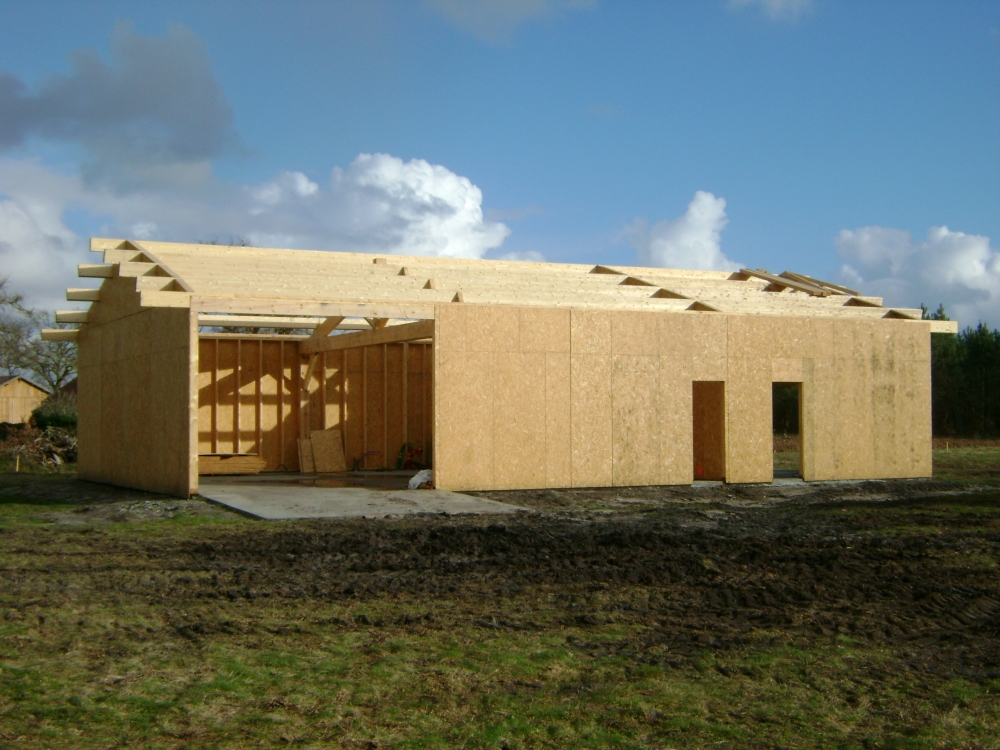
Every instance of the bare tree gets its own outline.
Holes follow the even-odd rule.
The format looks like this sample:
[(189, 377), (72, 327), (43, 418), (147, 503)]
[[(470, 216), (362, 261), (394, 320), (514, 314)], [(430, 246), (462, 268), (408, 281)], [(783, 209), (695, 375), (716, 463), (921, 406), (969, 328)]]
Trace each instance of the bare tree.
[(24, 305), (23, 296), (12, 291), (8, 285), (8, 279), (0, 279), (0, 366), (9, 375), (28, 374), (55, 393), (76, 375), (76, 344), (72, 342), (54, 342), (41, 340), (41, 329), (48, 327), (66, 327), (55, 322), (51, 312), (31, 310)]

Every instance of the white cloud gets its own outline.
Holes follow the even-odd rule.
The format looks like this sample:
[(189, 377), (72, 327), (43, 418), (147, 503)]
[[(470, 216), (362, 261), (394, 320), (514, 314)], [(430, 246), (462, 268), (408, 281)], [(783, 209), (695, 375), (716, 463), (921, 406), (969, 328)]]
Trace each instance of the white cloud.
[(804, 13), (812, 9), (814, 4), (813, 0), (729, 0), (729, 8), (738, 9), (750, 6), (757, 6), (773, 20), (796, 20)]
[(674, 220), (661, 220), (650, 227), (647, 219), (639, 217), (625, 230), (628, 238), (637, 251), (639, 263), (643, 265), (702, 270), (737, 270), (740, 265), (730, 260), (722, 253), (720, 245), (721, 232), (728, 223), (725, 210), (726, 201), (706, 191), (697, 191), (688, 206), (684, 215)]
[(542, 262), (546, 260), (545, 256), (540, 252), (536, 251), (518, 251), (516, 252), (510, 252), (502, 255), (497, 258), (499, 260), (523, 261)]
[(32, 93), (18, 77), (0, 70), (0, 149), (15, 147), (34, 137), (82, 146), (88, 157), (81, 172), (92, 182), (107, 183), (120, 189), (156, 185), (190, 188), (206, 184), (211, 178), (211, 161), (239, 144), (228, 99), (212, 70), (211, 61), (202, 41), (185, 26), (171, 26), (164, 37), (138, 35), (129, 22), (121, 22), (112, 32), (111, 55), (107, 63), (92, 49), (80, 49), (71, 54), (72, 72), (68, 75), (51, 75)]
[(871, 294), (884, 297), (889, 305), (915, 307), (922, 302), (932, 309), (942, 302), (951, 316), (965, 325), (974, 325), (980, 320), (994, 326), (1000, 325), (1000, 253), (992, 248), (988, 237), (953, 231), (944, 226), (931, 228), (925, 241), (915, 242), (909, 232), (897, 229), (871, 226), (852, 230), (842, 230), (835, 239), (838, 256), (847, 263), (841, 270), (842, 279)]
[(460, 28), (470, 31), (483, 41), (492, 43), (505, 42), (516, 27), (525, 21), (563, 11), (579, 10), (596, 6), (598, 0), (425, 0), (426, 5)]
[(501, 246), (510, 231), (504, 223), (483, 219), (481, 191), (469, 179), (422, 160), (405, 161), (387, 154), (361, 154), (346, 169), (336, 168), (325, 188), (298, 172), (286, 172), (263, 184), (235, 187), (214, 181), (197, 192), (159, 188), (119, 192), (76, 175), (65, 175), (34, 160), (0, 159), (0, 266), (16, 290), (26, 293), (32, 305), (49, 308), (62, 305), (63, 288), (75, 284), (75, 263), (93, 262), (86, 251), (86, 238), (75, 235), (66, 225), (66, 211), (88, 214), (103, 223), (99, 234), (170, 241), (193, 241), (243, 235), (255, 245), (468, 258), (480, 258)]

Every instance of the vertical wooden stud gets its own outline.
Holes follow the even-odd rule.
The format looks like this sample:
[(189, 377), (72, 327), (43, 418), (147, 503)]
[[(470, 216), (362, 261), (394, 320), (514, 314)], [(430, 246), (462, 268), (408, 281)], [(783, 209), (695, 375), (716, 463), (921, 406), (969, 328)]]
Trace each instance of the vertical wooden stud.
[(277, 397), (279, 440), (279, 464), (281, 468), (286, 469), (285, 460), (285, 451), (284, 428), (285, 417), (283, 409), (284, 405), (284, 401), (283, 397), (285, 385), (285, 366), (284, 341), (279, 339), (279, 367)]
[(382, 410), (383, 422), (382, 426), (383, 434), (383, 467), (388, 468), (388, 381), (388, 353), (387, 344), (382, 344), (383, 375), (382, 379), (383, 401), (383, 406)]
[(241, 453), (241, 447), (241, 355), (241, 339), (237, 339), (236, 344), (236, 359), (234, 369), (234, 386), (235, 390), (234, 399), (234, 453)]
[[(362, 455), (367, 452), (368, 448), (367, 437), (367, 397), (368, 393), (367, 382), (367, 347), (362, 347), (362, 376), (361, 380), (362, 392)], [(361, 469), (365, 468), (367, 461), (366, 457), (362, 462)]]
[(327, 393), (326, 362), (326, 353), (319, 353), (320, 371), (320, 384), (318, 394), (320, 399), (321, 423), (319, 428), (323, 430), (327, 429), (326, 415)]
[(256, 431), (256, 448), (258, 456), (263, 456), (262, 433), (262, 391), (263, 369), (263, 340), (258, 340), (258, 365), (255, 394), (256, 396), (255, 411)]
[(402, 400), (402, 437), (403, 443), (408, 442), (408, 374), (409, 344), (403, 341), (402, 348), (402, 372), (401, 376)]
[(212, 423), (212, 453), (218, 453), (218, 418), (219, 396), (219, 339), (214, 339), (213, 388)]

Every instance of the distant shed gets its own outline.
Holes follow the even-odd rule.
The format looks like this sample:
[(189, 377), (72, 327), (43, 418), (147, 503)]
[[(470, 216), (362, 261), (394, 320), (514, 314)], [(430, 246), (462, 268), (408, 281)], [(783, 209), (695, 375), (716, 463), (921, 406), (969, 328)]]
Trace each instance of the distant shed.
[[(391, 467), (405, 446), (434, 467), (437, 487), (455, 490), (682, 484), (701, 478), (743, 483), (772, 481), (772, 383), (796, 383), (800, 396), (801, 476), (806, 480), (923, 477), (931, 474), (930, 333), (955, 331), (954, 323), (921, 320), (920, 310), (883, 307), (882, 299), (798, 274), (748, 269), (732, 272), (414, 257), (94, 239), (90, 249), (103, 254), (104, 265), (80, 265), (79, 276), (103, 279), (100, 288), (69, 289), (67, 299), (92, 302), (89, 311), (59, 312), (57, 319), (81, 328), (45, 332), (48, 339), (76, 339), (79, 344), (79, 475), (87, 479), (183, 496), (197, 491), (199, 458), (253, 456), (269, 471), (300, 471), (300, 450), (314, 430), (338, 430), (348, 462), (371, 468)], [(218, 333), (218, 327), (239, 327), (242, 333)]]
[(0, 422), (17, 424), (27, 422), (36, 408), (50, 396), (49, 392), (45, 389), (20, 376), (2, 376), (0, 380)]

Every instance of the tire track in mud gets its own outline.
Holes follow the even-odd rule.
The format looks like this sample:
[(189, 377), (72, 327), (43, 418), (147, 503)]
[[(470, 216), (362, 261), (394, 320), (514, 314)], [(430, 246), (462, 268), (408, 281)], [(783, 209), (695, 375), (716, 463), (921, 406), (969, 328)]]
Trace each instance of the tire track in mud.
[[(322, 627), (349, 628), (474, 626), (499, 630), (539, 630), (537, 611), (555, 611), (555, 622), (585, 632), (614, 623), (628, 624), (628, 637), (614, 643), (577, 638), (571, 645), (594, 655), (624, 656), (639, 663), (683, 663), (703, 652), (844, 639), (891, 648), (901, 667), (939, 678), (958, 676), (977, 681), (1000, 679), (1000, 503), (996, 494), (961, 497), (962, 511), (948, 508), (949, 499), (912, 497), (885, 503), (845, 502), (823, 497), (769, 507), (689, 506), (660, 507), (635, 515), (577, 515), (525, 514), (513, 517), (415, 517), (393, 520), (324, 521), (255, 526), (252, 530), (217, 532), (201, 542), (135, 538), (126, 545), (86, 534), (75, 540), (89, 554), (38, 551), (37, 566), (7, 570), (9, 584), (22, 591), (43, 591), (62, 575), (84, 576), (99, 596), (135, 597), (170, 612), (176, 636), (194, 642), (239, 632), (242, 627), (226, 614), (226, 606), (264, 598), (272, 609), (279, 601), (389, 601), (458, 603), (467, 620), (456, 622), (441, 614), (404, 617), (410, 621), (328, 621)], [(200, 604), (214, 604), (219, 618), (177, 615)]]

